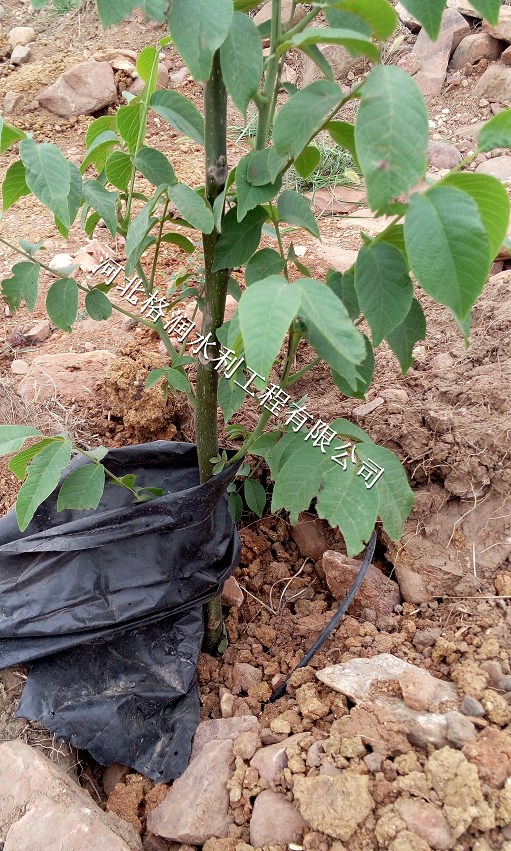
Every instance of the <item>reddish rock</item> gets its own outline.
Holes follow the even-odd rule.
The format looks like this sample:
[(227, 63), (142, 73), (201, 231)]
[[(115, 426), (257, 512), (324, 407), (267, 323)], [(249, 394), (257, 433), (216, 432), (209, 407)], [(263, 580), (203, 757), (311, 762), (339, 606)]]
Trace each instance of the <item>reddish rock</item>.
[(37, 40), (37, 33), (32, 27), (18, 26), (9, 30), (7, 37), (10, 45), (13, 49), (18, 46), (25, 46)]
[[(349, 608), (350, 614), (365, 608), (373, 609), (379, 614), (391, 614), (395, 606), (400, 604), (401, 598), (398, 585), (387, 577), (375, 567), (370, 565), (355, 599)], [(361, 561), (354, 559), (349, 559), (342, 554), (332, 551), (326, 551), (323, 557), (322, 563), (327, 585), (334, 596), (341, 601), (345, 598), (357, 575), (361, 565)]]
[(308, 827), (295, 805), (286, 799), (284, 795), (270, 790), (263, 790), (257, 797), (254, 803), (250, 824), (250, 842), (252, 846), (259, 847), (278, 844), (285, 846), (297, 840), (302, 832)]
[[(501, 61), (506, 65), (511, 65), (511, 45), (505, 49), (501, 55)], [(4, 109), (5, 107), (5, 99), (4, 101)], [(7, 99), (7, 94), (6, 97)]]
[(306, 196), (311, 202), (315, 212), (319, 214), (335, 215), (351, 213), (355, 209), (363, 205), (365, 198), (365, 191), (341, 186), (333, 186), (327, 189), (322, 188), (318, 189), (313, 193), (307, 193)]
[(406, 753), (413, 748), (407, 738), (407, 728), (396, 717), (388, 707), (374, 703), (368, 703), (354, 708), (349, 715), (341, 718), (337, 721), (337, 729), (347, 738), (360, 738), (364, 744), (370, 745), (374, 752), (384, 757)]
[(27, 373), (21, 382), (19, 388), (20, 395), (27, 401), (42, 401), (56, 394), (79, 400), (87, 400), (92, 398), (95, 386), (104, 372), (115, 359), (115, 354), (105, 350), (100, 350), (82, 354), (73, 352), (50, 355), (44, 355), (34, 358)]
[(395, 574), (401, 595), (406, 602), (413, 603), (421, 603), (431, 601), (434, 597), (433, 593), (428, 589), (426, 582), (423, 576), (403, 565), (398, 565), (395, 569)]
[(226, 837), (233, 818), (229, 812), (229, 795), (227, 784), (231, 778), (234, 758), (232, 740), (210, 742), (190, 764), (184, 774), (174, 782), (164, 801), (150, 813), (147, 819), (147, 827), (152, 833), (174, 841), (201, 845), (211, 837)]
[(397, 66), (401, 68), (405, 71), (412, 76), (416, 74), (420, 70), (421, 66), (421, 62), (414, 53), (411, 51), (405, 55), (399, 57), (396, 62)]
[(476, 169), (476, 173), (491, 175), (506, 183), (511, 182), (511, 156), (507, 155), (500, 155), (502, 156), (493, 157), (481, 163)]
[(468, 742), (463, 749), (464, 756), (476, 766), (480, 779), (495, 788), (502, 788), (507, 780), (511, 775), (511, 736), (503, 731), (491, 727), (484, 729), (475, 742)]
[(446, 851), (455, 847), (456, 841), (448, 822), (441, 810), (432, 804), (418, 800), (406, 798), (399, 798), (393, 806), (399, 817), (405, 821), (408, 829), (426, 841), (432, 849), (439, 849), (439, 851)]
[(440, 93), (443, 85), (451, 53), (460, 43), (464, 37), (470, 34), (470, 26), (462, 15), (454, 9), (446, 9), (443, 14), (439, 36), (436, 41), (432, 42), (424, 29), (420, 32), (413, 50), (414, 54), (421, 64), (421, 68), (414, 77), (423, 95), (435, 95)]
[(261, 669), (247, 663), (235, 663), (232, 670), (233, 688), (233, 693), (238, 694), (241, 692), (248, 692), (252, 686), (261, 683), (263, 675)]
[(232, 575), (225, 582), (221, 594), (222, 603), (227, 606), (236, 608), (241, 606), (244, 600), (244, 594), (237, 581)]
[(450, 169), (462, 160), (462, 155), (456, 146), (450, 143), (433, 140), (428, 145), (427, 153), (429, 166), (438, 169)]
[(31, 343), (40, 343), (46, 341), (50, 335), (51, 331), (48, 320), (40, 320), (27, 332), (23, 335), (26, 340)]
[(0, 745), (0, 839), (10, 851), (47, 851), (50, 846), (73, 851), (142, 851), (141, 840), (132, 827), (113, 814), (103, 812), (86, 792), (79, 787), (72, 779), (37, 751), (20, 740), (5, 742)]
[(218, 719), (207, 720), (200, 723), (195, 733), (192, 746), (191, 761), (195, 759), (206, 745), (213, 741), (235, 740), (239, 734), (248, 730), (254, 730), (259, 733), (261, 728), (259, 722), (255, 716), (251, 715), (229, 717)]
[(113, 792), (116, 785), (123, 782), (131, 770), (128, 766), (117, 763), (113, 763), (106, 767), (103, 773), (103, 788), (107, 797)]
[(511, 43), (511, 7), (507, 5), (501, 5), (498, 24), (495, 26), (490, 25), (485, 20), (483, 23), (483, 30), (498, 39)]
[(42, 91), (38, 97), (39, 104), (51, 112), (66, 118), (79, 115), (91, 114), (117, 101), (117, 91), (112, 66), (107, 62), (97, 62), (91, 59), (68, 69), (53, 83)]
[(474, 64), (483, 59), (494, 61), (500, 57), (502, 50), (502, 42), (485, 32), (479, 32), (470, 34), (464, 38), (456, 49), (450, 63), (450, 68), (454, 71), (459, 70), (463, 70), (467, 64)]
[(295, 526), (291, 527), (291, 535), (298, 547), (300, 554), (303, 558), (308, 558), (318, 561), (329, 547), (329, 532), (330, 528), (326, 521), (322, 520), (315, 515), (309, 512), (302, 512), (299, 516), (298, 522)]
[(508, 106), (511, 102), (511, 67), (496, 63), (489, 66), (480, 78), (473, 92), (474, 98), (485, 98), (491, 102)]
[(308, 733), (297, 733), (277, 743), (260, 749), (250, 761), (250, 766), (257, 769), (261, 777), (262, 777), (270, 783), (276, 782), (277, 777), (288, 764), (288, 758), (286, 753), (286, 749), (300, 741)]
[(307, 777), (295, 774), (293, 792), (301, 813), (314, 829), (321, 831), (332, 837), (346, 841), (354, 834), (359, 824), (363, 823), (370, 814), (376, 804), (368, 792), (369, 776), (350, 771), (343, 771), (340, 775), (332, 777), (327, 776)]

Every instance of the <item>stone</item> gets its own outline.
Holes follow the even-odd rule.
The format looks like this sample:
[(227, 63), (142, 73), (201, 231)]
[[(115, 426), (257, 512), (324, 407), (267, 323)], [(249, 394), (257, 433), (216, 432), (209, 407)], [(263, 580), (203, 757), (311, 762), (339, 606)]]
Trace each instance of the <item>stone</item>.
[(223, 604), (229, 607), (233, 607), (238, 608), (244, 603), (244, 594), (237, 581), (233, 576), (229, 576), (225, 582), (221, 594), (221, 599)]
[(480, 78), (473, 92), (474, 98), (480, 98), (484, 97), (491, 102), (496, 102), (508, 106), (511, 102), (511, 67), (495, 63), (489, 66)]
[(504, 726), (511, 723), (511, 706), (503, 695), (491, 689), (486, 689), (481, 696), (481, 702), (485, 710), (486, 715), (490, 721), (500, 726)]
[(366, 703), (353, 708), (349, 714), (337, 720), (336, 729), (340, 731), (345, 738), (360, 738), (363, 743), (371, 746), (374, 752), (384, 758), (406, 753), (412, 749), (407, 736), (407, 728), (397, 718), (387, 706), (375, 703)]
[(476, 730), (474, 725), (467, 717), (460, 713), (455, 711), (446, 713), (447, 727), (446, 736), (450, 744), (458, 748), (462, 748), (468, 741), (472, 741), (476, 739)]
[(354, 264), (358, 256), (358, 252), (353, 250), (344, 248), (338, 244), (331, 242), (325, 241), (314, 246), (315, 253), (335, 269), (339, 271), (344, 272), (351, 268)]
[(427, 153), (429, 166), (438, 169), (450, 169), (462, 160), (462, 155), (456, 146), (451, 143), (432, 140), (428, 145)]
[(396, 2), (395, 6), (395, 10), (398, 16), (400, 21), (409, 29), (413, 32), (418, 32), (421, 28), (421, 23), (404, 7), (402, 3)]
[[(353, 57), (345, 47), (341, 45), (318, 45), (321, 52), (331, 67), (336, 80), (344, 79), (351, 69), (356, 67), (360, 61), (360, 57)], [(302, 87), (306, 86), (323, 76), (316, 63), (306, 55), (303, 62)]]
[(450, 67), (452, 71), (463, 70), (467, 64), (475, 64), (482, 59), (487, 59), (491, 61), (499, 60), (502, 50), (502, 43), (485, 32), (471, 33), (463, 39), (458, 46), (455, 51), (450, 62)]
[(365, 191), (349, 187), (335, 186), (317, 189), (312, 193), (306, 193), (306, 197), (310, 200), (316, 213), (330, 215), (336, 215), (349, 213), (362, 205), (365, 201)]
[(248, 692), (251, 686), (261, 683), (263, 675), (262, 670), (254, 666), (247, 663), (235, 663), (232, 670), (233, 688), (233, 693), (238, 694), (241, 692)]
[(423, 95), (435, 95), (440, 93), (444, 82), (451, 53), (457, 47), (464, 37), (470, 34), (470, 26), (462, 15), (455, 9), (446, 9), (443, 14), (439, 35), (436, 41), (431, 40), (424, 29), (421, 30), (412, 52), (421, 63), (421, 68), (414, 77)]
[(233, 820), (229, 810), (229, 794), (227, 785), (232, 776), (234, 758), (232, 741), (227, 739), (223, 741), (212, 741), (204, 746), (197, 757), (191, 761), (183, 775), (175, 780), (164, 801), (149, 813), (147, 820), (148, 829), (159, 836), (178, 842), (201, 845), (211, 837), (226, 837)]
[(508, 47), (502, 52), (501, 57), (501, 61), (506, 65), (511, 65), (511, 45)]
[(319, 561), (329, 546), (329, 527), (326, 521), (320, 519), (314, 514), (310, 512), (300, 512), (297, 525), (291, 527), (291, 536), (298, 547), (301, 557), (307, 559), (311, 559), (315, 561)]
[(511, 7), (507, 5), (501, 5), (499, 15), (498, 25), (493, 26), (484, 21), (483, 24), (483, 30), (498, 39), (511, 43)]
[(495, 789), (501, 789), (506, 781), (511, 775), (511, 735), (494, 727), (488, 727), (480, 733), (475, 742), (467, 742), (463, 749), (466, 758), (476, 766), (478, 774), (482, 781)]
[[(322, 682), (345, 695), (355, 703), (361, 703), (375, 698), (380, 694), (388, 694), (388, 684), (394, 681), (399, 681), (402, 689), (405, 682), (410, 689), (422, 690), (428, 692), (428, 705), (439, 706), (457, 702), (457, 688), (451, 683), (439, 680), (425, 670), (385, 652), (369, 659), (357, 658), (318, 671), (316, 675)], [(404, 676), (406, 673), (409, 678), (407, 682)]]
[(31, 27), (20, 26), (12, 28), (9, 32), (7, 36), (9, 43), (13, 49), (20, 45), (25, 46), (32, 42), (36, 41), (37, 37), (36, 31)]
[(115, 354), (105, 350), (84, 353), (66, 352), (50, 355), (44, 355), (34, 358), (26, 375), (21, 381), (18, 392), (25, 400), (42, 401), (55, 395), (60, 395), (71, 399), (82, 400), (90, 399), (93, 395), (95, 386), (105, 371), (115, 359)]
[(465, 695), (461, 703), (460, 708), (461, 712), (467, 716), (476, 717), (483, 717), (485, 713), (484, 707), (482, 705), (477, 699), (469, 695)]
[(493, 157), (479, 164), (476, 169), (476, 173), (486, 174), (500, 179), (502, 182), (507, 183), (511, 182), (511, 156), (507, 155), (500, 155), (502, 156)]
[(17, 45), (13, 50), (10, 59), (12, 65), (19, 66), (28, 62), (31, 56), (31, 50), (30, 46)]
[[(257, 26), (270, 20), (272, 16), (272, 5), (271, 0), (267, 0), (262, 7), (253, 18), (254, 22)], [(286, 25), (290, 18), (292, 9), (292, 4), (291, 0), (282, 0), (281, 9), (281, 15), (283, 23)], [(306, 13), (303, 8), (298, 7), (295, 11), (293, 20), (293, 24), (295, 24), (302, 20)]]
[[(387, 577), (376, 567), (370, 565), (354, 601), (349, 608), (349, 613), (358, 612), (363, 608), (370, 608), (381, 614), (391, 614), (395, 608), (401, 601), (398, 585)], [(328, 550), (323, 556), (322, 565), (328, 587), (337, 600), (342, 601), (351, 587), (359, 571), (361, 564), (360, 560), (348, 558), (343, 554)]]
[(193, 739), (190, 761), (193, 761), (200, 753), (203, 748), (212, 741), (234, 741), (241, 733), (252, 729), (259, 733), (261, 729), (259, 722), (255, 716), (251, 715), (246, 716), (228, 717), (220, 719), (209, 719), (202, 722), (198, 726)]
[(68, 119), (73, 116), (91, 114), (117, 101), (117, 91), (112, 66), (107, 62), (99, 62), (92, 59), (71, 67), (58, 77), (56, 81), (42, 91), (38, 97), (39, 105), (51, 112)]
[(189, 73), (187, 68), (188, 67), (184, 66), (173, 73), (169, 75), (169, 81), (175, 88), (183, 84)]
[(131, 770), (128, 766), (118, 763), (113, 763), (104, 769), (102, 780), (104, 792), (109, 797), (114, 790), (116, 785), (123, 782)]
[(396, 64), (405, 71), (413, 77), (421, 68), (421, 62), (414, 53), (411, 51), (401, 56), (397, 59)]
[(51, 332), (49, 320), (40, 320), (27, 332), (23, 334), (24, 338), (31, 343), (40, 343), (47, 340)]
[(64, 848), (71, 851), (141, 851), (142, 845), (139, 837), (132, 828), (115, 815), (103, 812), (94, 802), (90, 796), (67, 775), (36, 750), (19, 740), (0, 743), (0, 845), (7, 851), (46, 851), (50, 848)]
[(129, 93), (137, 97), (143, 91), (144, 87), (144, 81), (140, 78), (136, 78), (132, 84), (128, 89)]
[(384, 404), (385, 402), (384, 398), (378, 396), (373, 399), (361, 405), (356, 406), (352, 411), (353, 415), (359, 418), (363, 418), (374, 412), (377, 408)]
[(167, 67), (161, 63), (158, 64), (157, 83), (158, 87), (167, 88), (169, 83), (169, 76)]
[(407, 830), (401, 830), (388, 847), (389, 851), (430, 851), (430, 848), (429, 844), (415, 833)]
[(252, 846), (259, 847), (278, 844), (285, 846), (297, 840), (302, 832), (308, 827), (294, 804), (287, 800), (283, 794), (270, 790), (262, 790), (255, 800), (250, 821), (250, 842)]
[(270, 783), (275, 783), (278, 776), (288, 764), (288, 758), (285, 750), (299, 742), (308, 734), (304, 733), (297, 733), (281, 741), (258, 750), (250, 761), (250, 766), (258, 770), (259, 775)]
[(403, 565), (398, 565), (395, 569), (395, 574), (400, 592), (403, 599), (407, 602), (416, 604), (430, 601), (434, 598), (432, 592), (428, 588), (424, 577), (420, 574)]
[(11, 372), (16, 375), (25, 375), (29, 370), (29, 364), (25, 360), (21, 359), (15, 359), (11, 364)]
[(67, 253), (59, 253), (52, 258), (48, 265), (51, 270), (58, 272), (65, 273), (69, 270), (76, 268), (73, 257)]
[(256, 730), (249, 730), (240, 733), (234, 742), (234, 746), (233, 751), (235, 755), (240, 757), (245, 760), (250, 760), (261, 745), (259, 734)]
[(23, 102), (23, 93), (17, 92), (11, 90), (6, 93), (4, 97), (3, 104), (3, 110), (5, 114), (14, 113), (17, 109), (19, 105)]
[(293, 793), (301, 814), (311, 827), (337, 839), (346, 841), (354, 834), (359, 824), (363, 823), (373, 810), (375, 803), (368, 791), (369, 777), (347, 770), (335, 776), (320, 775), (315, 777), (294, 775)]
[(394, 808), (399, 817), (405, 822), (408, 829), (426, 841), (432, 849), (440, 849), (440, 851), (446, 851), (455, 847), (455, 840), (448, 822), (440, 809), (431, 803), (403, 797), (395, 801)]

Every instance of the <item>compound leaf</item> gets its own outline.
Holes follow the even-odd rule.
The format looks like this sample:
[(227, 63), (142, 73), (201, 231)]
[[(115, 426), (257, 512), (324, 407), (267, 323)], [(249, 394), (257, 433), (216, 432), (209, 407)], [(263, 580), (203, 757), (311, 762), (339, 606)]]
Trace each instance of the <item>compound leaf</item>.
[(19, 527), (22, 532), (27, 528), (37, 509), (54, 490), (57, 486), (62, 472), (69, 463), (71, 455), (72, 443), (68, 440), (53, 442), (34, 457), (27, 470), (28, 475), (19, 492), (16, 504), (16, 513)]
[(57, 512), (66, 509), (85, 510), (98, 508), (104, 489), (105, 481), (105, 470), (102, 464), (88, 463), (74, 471), (65, 479), (60, 488), (57, 501)]

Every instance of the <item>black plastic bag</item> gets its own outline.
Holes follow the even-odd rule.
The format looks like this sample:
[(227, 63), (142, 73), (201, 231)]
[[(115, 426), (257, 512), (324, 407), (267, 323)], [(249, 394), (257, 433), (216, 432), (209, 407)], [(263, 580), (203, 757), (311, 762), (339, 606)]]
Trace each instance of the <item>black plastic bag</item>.
[[(200, 486), (195, 446), (188, 444), (161, 441), (109, 451), (103, 462), (116, 475), (136, 474), (138, 485), (164, 487), (166, 495), (142, 504), (133, 504), (131, 494), (120, 487), (108, 486), (96, 511), (56, 511), (56, 494), (46, 500), (25, 532), (20, 534), (13, 511), (0, 521), (0, 667), (28, 661), (31, 672), (18, 713), (24, 717), (41, 720), (56, 736), (86, 749), (101, 763), (122, 762), (163, 783), (181, 773), (187, 765), (192, 735), (198, 720), (196, 663), (202, 640), (202, 603), (218, 593), (239, 559), (239, 539), (227, 508), (226, 487), (235, 477), (236, 467), (231, 467)], [(73, 469), (88, 461), (82, 458), (73, 461)]]

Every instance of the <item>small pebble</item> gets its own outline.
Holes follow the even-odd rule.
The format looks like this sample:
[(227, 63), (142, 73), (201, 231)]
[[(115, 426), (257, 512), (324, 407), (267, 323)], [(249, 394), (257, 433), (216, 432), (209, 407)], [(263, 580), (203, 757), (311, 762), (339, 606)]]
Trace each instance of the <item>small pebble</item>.
[(29, 369), (29, 365), (25, 360), (21, 359), (15, 359), (11, 364), (11, 372), (17, 375), (23, 375), (27, 373)]
[(460, 709), (462, 713), (468, 716), (476, 717), (480, 717), (484, 716), (485, 712), (483, 705), (479, 701), (473, 697), (469, 695), (465, 695), (461, 703)]

